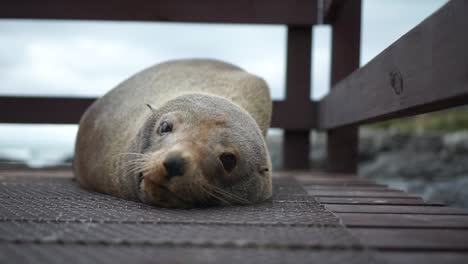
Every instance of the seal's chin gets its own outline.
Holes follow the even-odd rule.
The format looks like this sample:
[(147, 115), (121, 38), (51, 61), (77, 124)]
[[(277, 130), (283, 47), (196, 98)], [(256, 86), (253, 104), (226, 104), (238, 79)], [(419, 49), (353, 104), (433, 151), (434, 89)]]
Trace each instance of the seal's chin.
[(143, 203), (169, 208), (187, 208), (191, 207), (188, 202), (183, 199), (163, 185), (158, 184), (148, 179), (145, 179), (145, 177), (141, 172), (138, 176), (138, 197)]
[[(197, 191), (189, 192), (185, 189), (183, 185), (179, 184), (159, 183), (155, 182), (144, 175), (140, 173), (138, 176), (138, 184), (137, 197), (142, 202), (148, 204), (166, 208), (179, 208), (183, 209), (200, 208), (204, 208), (213, 206), (228, 205), (232, 205), (236, 204), (235, 201), (226, 202), (230, 197), (219, 198), (223, 195), (215, 192), (214, 192), (213, 196), (203, 188)], [(196, 187), (191, 183), (192, 188)], [(204, 193), (206, 195), (199, 195)]]
[(171, 208), (189, 208), (193, 207), (190, 202), (186, 201), (181, 197), (167, 188), (166, 186), (155, 183), (150, 180), (146, 179), (141, 172), (138, 176), (138, 198), (143, 202), (148, 204), (155, 205), (162, 207)]

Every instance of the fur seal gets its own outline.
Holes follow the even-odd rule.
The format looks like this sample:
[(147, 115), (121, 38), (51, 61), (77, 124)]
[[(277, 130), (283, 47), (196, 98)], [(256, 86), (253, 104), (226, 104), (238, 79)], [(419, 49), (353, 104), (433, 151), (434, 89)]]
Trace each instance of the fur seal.
[(212, 205), (249, 204), (260, 202), (272, 196), (271, 162), (264, 138), (270, 123), (272, 106), (269, 90), (265, 81), (233, 65), (216, 60), (200, 59), (168, 61), (143, 70), (123, 82), (92, 104), (81, 118), (75, 148), (74, 173), (80, 185), (84, 188), (158, 206), (187, 208)]

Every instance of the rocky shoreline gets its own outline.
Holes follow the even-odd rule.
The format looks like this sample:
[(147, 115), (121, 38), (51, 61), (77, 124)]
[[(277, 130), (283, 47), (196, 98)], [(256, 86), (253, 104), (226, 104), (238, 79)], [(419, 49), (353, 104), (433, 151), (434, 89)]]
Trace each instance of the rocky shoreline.
[[(468, 208), (468, 131), (464, 131), (448, 133), (434, 132), (404, 132), (397, 130), (371, 129), (362, 128), (360, 132), (359, 161), (359, 175), (396, 188), (420, 195), (426, 199), (432, 201), (442, 202), (452, 206)], [(311, 140), (313, 147), (310, 154), (312, 167), (323, 169), (326, 155), (326, 137), (319, 133), (311, 133)], [(281, 140), (281, 136), (273, 136), (267, 140), (272, 154), (272, 158), (275, 168), (280, 168), (281, 155), (279, 151)]]
[(452, 206), (468, 208), (468, 132), (439, 133), (435, 132), (406, 133), (397, 131), (363, 130), (360, 134), (360, 154), (359, 175), (387, 184), (393, 187), (421, 195), (428, 200), (442, 202)]

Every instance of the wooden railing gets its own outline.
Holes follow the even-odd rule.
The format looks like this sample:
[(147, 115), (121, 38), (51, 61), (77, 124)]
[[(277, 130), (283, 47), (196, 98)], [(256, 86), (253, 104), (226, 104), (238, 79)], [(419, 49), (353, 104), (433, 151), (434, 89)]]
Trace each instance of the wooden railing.
[[(314, 129), (327, 131), (328, 171), (355, 173), (357, 167), (358, 125), (468, 104), (468, 16), (468, 1), (453, 0), (410, 31), (362, 68), (358, 69), (360, 40), (361, 0), (297, 0), (293, 1), (271, 0), (240, 0), (232, 1), (210, 0), (159, 0), (84, 1), (58, 0), (36, 1), (17, 0), (1, 2), (0, 7), (0, 18), (124, 20), (245, 23), (268, 23), (288, 25), (286, 92), (285, 101), (274, 101), (272, 127), (284, 128), (283, 163), (284, 169), (307, 169), (309, 162), (309, 131)], [(96, 99), (88, 98), (72, 98), (14, 97), (2, 96), (0, 100), (0, 123), (77, 123), (83, 112)], [(326, 97), (317, 102), (310, 100), (312, 26), (323, 21), (332, 26), (332, 58), (331, 75), (332, 89)]]

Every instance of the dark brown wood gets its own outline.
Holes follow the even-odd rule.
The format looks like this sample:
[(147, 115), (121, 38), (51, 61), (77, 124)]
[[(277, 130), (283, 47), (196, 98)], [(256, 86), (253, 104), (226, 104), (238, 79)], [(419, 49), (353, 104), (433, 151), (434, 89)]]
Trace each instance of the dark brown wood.
[(234, 23), (265, 23), (299, 25), (311, 25), (316, 23), (317, 4), (315, 0), (296, 0), (292, 1), (272, 0), (238, 0), (234, 1), (224, 0), (160, 0), (156, 1), (146, 0), (122, 0), (118, 1), (106, 0), (95, 1), (89, 0), (74, 1), (70, 0), (46, 0), (42, 1), (26, 0), (7, 0), (0, 3), (0, 18), (21, 18), (58, 19), (113, 20), (152, 21), (197, 22)]
[(283, 136), (283, 168), (288, 169), (306, 169), (309, 165), (310, 154), (309, 132), (290, 130), (285, 130)]
[(356, 175), (350, 174), (310, 174), (309, 172), (309, 177), (307, 177), (307, 174), (302, 174), (299, 172), (294, 172), (295, 175), (294, 178), (302, 183), (303, 183), (307, 185), (308, 182), (320, 180), (327, 181), (352, 181), (367, 182), (372, 183), (374, 182), (365, 178), (357, 177)]
[(339, 177), (331, 175), (328, 178), (322, 175), (318, 176), (314, 176), (312, 175), (308, 178), (306, 178), (302, 175), (294, 178), (299, 178), (301, 183), (307, 191), (309, 187), (314, 188), (321, 186), (325, 186), (330, 188), (359, 187), (377, 187), (381, 188), (386, 186), (384, 185), (375, 183), (366, 179), (360, 178), (354, 176), (344, 177)]
[(401, 264), (413, 264), (417, 263), (432, 264), (466, 264), (468, 259), (468, 252), (442, 252), (432, 250), (434, 251), (418, 251), (414, 252), (402, 251), (387, 251), (378, 253), (378, 257), (382, 263)]
[(89, 105), (91, 105), (94, 100), (93, 98), (73, 98), (51, 97), (0, 97), (0, 123), (39, 123), (62, 124), (74, 124), (78, 123), (83, 113)]
[(381, 191), (358, 191), (348, 190), (308, 190), (307, 193), (314, 196), (321, 197), (351, 197), (355, 198), (362, 197), (385, 198), (419, 198), (419, 196), (412, 194), (408, 194), (403, 192)]
[(375, 184), (374, 182), (364, 179), (354, 178), (354, 177), (349, 179), (343, 178), (337, 178), (332, 176), (328, 178), (312, 178), (308, 180), (305, 180), (301, 181), (306, 188), (311, 185), (313, 186), (320, 183), (341, 184), (356, 184), (354, 183), (361, 184), (359, 183), (368, 184)]
[[(333, 18), (330, 22), (332, 23), (332, 54), (331, 77), (331, 82), (333, 89), (335, 84), (347, 76), (352, 72), (359, 67), (360, 49), (361, 11), (361, 0), (345, 0), (333, 6)], [(327, 170), (331, 172), (337, 172), (356, 173), (358, 160), (358, 127), (346, 127), (327, 131)], [(348, 97), (347, 100), (354, 100), (359, 101), (357, 97)], [(344, 100), (342, 104), (348, 104)]]
[(372, 205), (417, 205), (424, 206), (429, 205), (440, 206), (443, 204), (432, 202), (426, 202), (421, 199), (413, 198), (388, 198), (358, 197), (317, 197), (317, 200), (325, 204), (341, 204)]
[(316, 105), (314, 102), (310, 102), (306, 103), (301, 106), (303, 108), (298, 108), (297, 105), (288, 101), (273, 101), (273, 114), (272, 118), (271, 127), (279, 128), (283, 128), (289, 130), (308, 130), (312, 128), (316, 127)]
[[(300, 27), (288, 26), (287, 53), (286, 91), (286, 104), (294, 107), (287, 112), (291, 119), (307, 117), (314, 121), (315, 116), (305, 116), (307, 113), (301, 111), (310, 105), (311, 62), (312, 36), (312, 28), (309, 26)], [(309, 129), (300, 129), (288, 130), (284, 130), (283, 141), (283, 167), (286, 169), (309, 169), (309, 164), (310, 143), (309, 140)]]
[(315, 181), (312, 181), (307, 184), (313, 184), (317, 186), (336, 187), (384, 187), (385, 185), (369, 182), (358, 182), (352, 181), (348, 182), (340, 181), (328, 181), (319, 180)]
[[(62, 124), (74, 124), (78, 123), (81, 116), (89, 105), (91, 105), (95, 98), (47, 97), (18, 97), (0, 96), (0, 109), (3, 109), (0, 113), (0, 123), (39, 123)], [(287, 106), (283, 101), (275, 102), (273, 104), (273, 110), (272, 127), (278, 127), (292, 129), (308, 129), (313, 125), (315, 120), (305, 115), (298, 115), (298, 118), (291, 118), (286, 114), (291, 106)], [(303, 110), (314, 117), (315, 105), (311, 103)]]
[(453, 251), (462, 250), (468, 250), (468, 230), (438, 229), (410, 229), (406, 228), (402, 229), (398, 228), (387, 229), (379, 228), (350, 228), (349, 231), (367, 246), (372, 248), (384, 250), (449, 250)]
[(337, 14), (342, 7), (346, 0), (323, 0), (323, 23), (328, 24), (332, 24), (335, 19), (337, 15)]
[(336, 186), (316, 185), (311, 185), (307, 186), (303, 186), (306, 191), (358, 191), (368, 191), (389, 192), (397, 192), (404, 193), (403, 191), (399, 190), (390, 189), (385, 186)]
[(468, 229), (468, 218), (464, 215), (448, 215), (404, 214), (372, 214), (350, 213), (336, 213), (347, 227), (371, 227), (394, 228), (433, 228), (456, 229)]
[(447, 215), (468, 215), (468, 211), (463, 209), (447, 207), (437, 206), (415, 206), (393, 205), (368, 205), (346, 204), (327, 204), (326, 207), (329, 210), (335, 213), (370, 213), (377, 214), (375, 213), (392, 214), (416, 214)]
[(337, 173), (329, 173), (325, 171), (295, 171), (294, 170), (293, 175), (297, 180), (302, 181), (307, 181), (312, 179), (310, 178), (317, 179), (344, 179), (348, 180), (353, 179), (357, 179), (366, 181), (370, 181), (363, 178), (359, 177), (355, 174)]
[(450, 2), (410, 31), (363, 67), (335, 85), (331, 92), (319, 102), (319, 129), (332, 129), (352, 124), (359, 124), (412, 115), (425, 112), (434, 111), (468, 103), (468, 35), (465, 31), (468, 27), (468, 1), (456, 0)]

